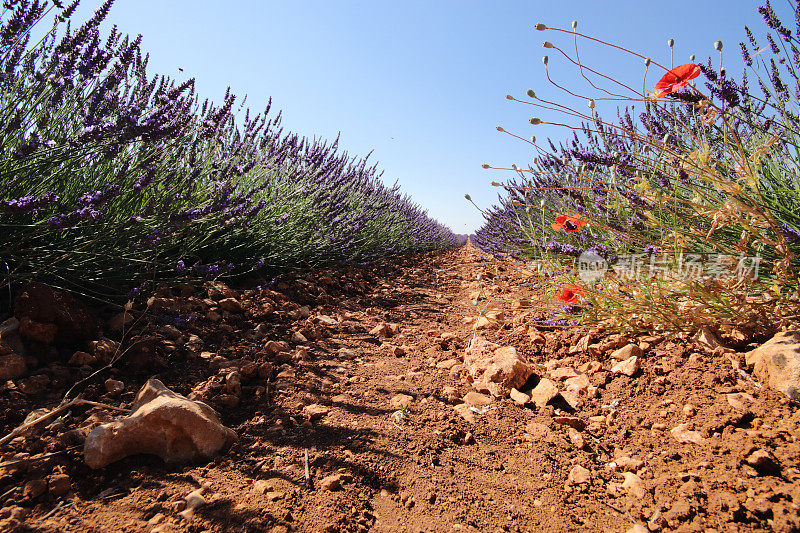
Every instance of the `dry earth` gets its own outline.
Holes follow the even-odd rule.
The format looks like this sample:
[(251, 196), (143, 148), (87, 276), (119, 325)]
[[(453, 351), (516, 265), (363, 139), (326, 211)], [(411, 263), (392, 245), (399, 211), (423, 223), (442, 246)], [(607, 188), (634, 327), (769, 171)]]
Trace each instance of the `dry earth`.
[[(83, 398), (126, 408), (147, 378), (156, 377), (176, 392), (205, 401), (217, 409), (224, 424), (238, 432), (239, 442), (212, 461), (172, 466), (153, 456), (135, 455), (94, 471), (83, 462), (82, 439), (98, 423), (120, 415), (103, 408), (75, 406), (43, 430), (13, 439), (0, 446), (0, 531), (432, 531), (797, 531), (800, 526), (800, 484), (797, 404), (752, 380), (738, 355), (728, 356), (683, 340), (649, 336), (627, 339), (579, 330), (539, 331), (526, 325), (525, 292), (535, 299), (535, 277), (521, 265), (490, 263), (470, 246), (458, 250), (413, 257), (359, 271), (325, 272), (256, 293), (217, 288), (163, 292), (122, 341), (132, 347), (117, 366), (86, 384)], [(76, 350), (35, 345), (29, 346), (29, 374), (0, 386), (0, 429), (7, 435), (34, 409), (57, 406), (69, 385), (100, 367), (90, 359), (66, 364)], [(513, 399), (476, 394), (463, 359), (478, 335), (503, 347), (512, 346), (534, 371)], [(475, 330), (473, 297), (506, 299), (504, 326)], [(622, 367), (611, 355), (630, 341), (643, 353)], [(195, 492), (206, 502), (191, 515), (185, 512), (187, 494)], [(106, 391), (106, 378), (122, 381), (125, 389)], [(562, 392), (548, 401), (547, 385)], [(525, 400), (532, 388), (539, 405)]]

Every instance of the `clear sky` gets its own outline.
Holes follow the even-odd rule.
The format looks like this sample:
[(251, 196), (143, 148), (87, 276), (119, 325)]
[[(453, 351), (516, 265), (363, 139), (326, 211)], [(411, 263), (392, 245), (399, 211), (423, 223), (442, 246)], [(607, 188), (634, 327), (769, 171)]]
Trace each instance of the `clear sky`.
[[(458, 233), (472, 232), (482, 224), (482, 215), (462, 198), (466, 192), (483, 208), (495, 202), (498, 190), (488, 184), (493, 180), (502, 181), (508, 174), (480, 169), (483, 162), (499, 166), (526, 163), (533, 155), (530, 146), (496, 131), (497, 124), (526, 137), (565, 139), (566, 130), (528, 124), (531, 115), (555, 121), (564, 117), (504, 99), (507, 93), (523, 98), (528, 87), (547, 99), (575, 103), (546, 81), (541, 57), (549, 51), (551, 76), (573, 89), (586, 90), (567, 61), (541, 46), (544, 39), (563, 45), (566, 52), (574, 45), (568, 35), (533, 30), (535, 22), (568, 29), (572, 20), (578, 20), (578, 30), (631, 48), (669, 65), (668, 38), (675, 38), (675, 65), (685, 63), (693, 52), (701, 60), (711, 55), (719, 61), (712, 44), (719, 38), (725, 43), (724, 61), (738, 80), (742, 66), (738, 43), (745, 39), (744, 24), (762, 36), (765, 27), (756, 9), (760, 2), (744, 0), (672, 0), (668, 2), (608, 0), (279, 0), (117, 0), (105, 25), (116, 24), (123, 33), (144, 35), (142, 49), (151, 53), (150, 73), (165, 73), (181, 80), (194, 75), (199, 95), (220, 101), (228, 84), (237, 95), (248, 95), (247, 105), (259, 112), (272, 96), (274, 109), (283, 109), (285, 127), (302, 135), (332, 138), (341, 132), (341, 146), (354, 154), (372, 153), (389, 184), (398, 179), (403, 191)], [(583, 62), (615, 78), (633, 80), (642, 87), (643, 62), (605, 48), (580, 45)], [(84, 0), (78, 16), (83, 21), (102, 1)], [(650, 89), (664, 72), (651, 70), (647, 82)], [(785, 0), (774, 0), (779, 14), (789, 13)]]

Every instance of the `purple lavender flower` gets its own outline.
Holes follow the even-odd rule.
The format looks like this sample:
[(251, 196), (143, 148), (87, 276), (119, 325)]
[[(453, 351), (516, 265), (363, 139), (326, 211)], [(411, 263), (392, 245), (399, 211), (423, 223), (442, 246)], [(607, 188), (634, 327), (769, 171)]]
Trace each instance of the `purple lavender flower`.
[(38, 197), (32, 196), (27, 196), (0, 202), (0, 210), (9, 213), (26, 213), (35, 212), (58, 202), (59, 198), (55, 193), (46, 193)]

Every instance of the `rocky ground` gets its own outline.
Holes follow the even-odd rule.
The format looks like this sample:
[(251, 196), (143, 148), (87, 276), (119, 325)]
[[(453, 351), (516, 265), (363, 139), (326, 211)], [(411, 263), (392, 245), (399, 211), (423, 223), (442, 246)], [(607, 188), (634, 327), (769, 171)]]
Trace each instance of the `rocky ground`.
[[(89, 309), (61, 293), (33, 286), (16, 297), (15, 315), (0, 326), (0, 438), (0, 499), (0, 530), (19, 531), (591, 531), (800, 531), (799, 409), (780, 389), (787, 384), (763, 378), (767, 362), (743, 355), (759, 344), (722, 346), (709, 334), (695, 340), (648, 335), (627, 338), (598, 331), (537, 329), (531, 326), (538, 277), (523, 265), (491, 263), (471, 246), (358, 270), (319, 273), (256, 292), (231, 290), (220, 284), (164, 290), (129, 312)], [(133, 455), (99, 466), (115, 458), (97, 451), (98, 428), (115, 428), (109, 440), (128, 431), (102, 424), (134, 411), (154, 416), (153, 397), (165, 398), (158, 382), (148, 382), (151, 392), (136, 394), (151, 377), (189, 400), (201, 400), (217, 410), (220, 422), (238, 434), (235, 442), (205, 413), (200, 438), (206, 444), (217, 434), (222, 451), (212, 459), (170, 464), (153, 455)], [(25, 432), (12, 430), (43, 415), (79, 393), (79, 398)], [(173, 458), (196, 451), (182, 433), (168, 449)], [(124, 444), (122, 454), (148, 447), (138, 432)], [(150, 420), (149, 434), (162, 439), (170, 431)], [(191, 421), (181, 432), (202, 427)], [(172, 402), (193, 403), (173, 394)], [(111, 360), (114, 366), (93, 376)]]

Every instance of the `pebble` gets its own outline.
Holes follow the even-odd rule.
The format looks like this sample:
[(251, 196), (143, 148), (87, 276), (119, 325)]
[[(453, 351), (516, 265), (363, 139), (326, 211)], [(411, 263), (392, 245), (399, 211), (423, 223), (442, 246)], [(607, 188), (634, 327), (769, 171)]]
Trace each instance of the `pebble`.
[(512, 400), (518, 405), (523, 406), (530, 401), (530, 395), (520, 392), (516, 388), (512, 388), (509, 395)]
[(642, 353), (641, 349), (638, 345), (634, 344), (630, 344), (618, 349), (611, 353), (610, 357), (615, 360), (622, 361), (628, 359), (632, 357), (641, 357)]
[(637, 356), (632, 356), (614, 365), (611, 369), (612, 373), (616, 374), (620, 373), (630, 377), (634, 375), (640, 368), (639, 359)]
[(570, 471), (568, 476), (567, 483), (569, 485), (584, 484), (588, 484), (591, 480), (591, 472), (584, 467), (579, 465), (575, 465)]
[(116, 395), (122, 392), (125, 388), (124, 382), (110, 378), (105, 381), (105, 388), (108, 394)]
[(390, 405), (396, 409), (408, 408), (414, 399), (412, 396), (405, 394), (399, 393), (390, 398)]
[(303, 414), (307, 416), (311, 420), (317, 420), (322, 418), (328, 415), (331, 409), (321, 404), (315, 403), (305, 406), (303, 409)]
[(537, 385), (531, 392), (531, 400), (540, 410), (544, 408), (546, 404), (558, 395), (559, 391), (557, 385), (551, 380), (546, 378), (542, 378)]
[(23, 497), (31, 499), (37, 498), (42, 495), (47, 491), (48, 487), (47, 483), (41, 478), (37, 478), (29, 481), (24, 485), (23, 490)]
[(688, 429), (689, 425), (684, 423), (677, 426), (670, 430), (671, 435), (680, 443), (683, 444), (689, 443), (694, 444), (701, 444), (706, 441), (699, 432)]
[(337, 473), (325, 477), (319, 482), (320, 487), (324, 489), (329, 491), (333, 491), (339, 489), (343, 482), (347, 480), (347, 476), (341, 473)]
[(463, 401), (467, 404), (474, 407), (478, 408), (490, 405), (492, 401), (491, 397), (474, 391), (470, 391), (463, 397)]
[(623, 472), (624, 479), (622, 486), (630, 495), (639, 500), (643, 499), (646, 493), (643, 482), (639, 476), (631, 472)]
[(71, 490), (71, 477), (65, 474), (56, 474), (48, 477), (48, 490), (53, 496), (58, 497), (65, 495)]

